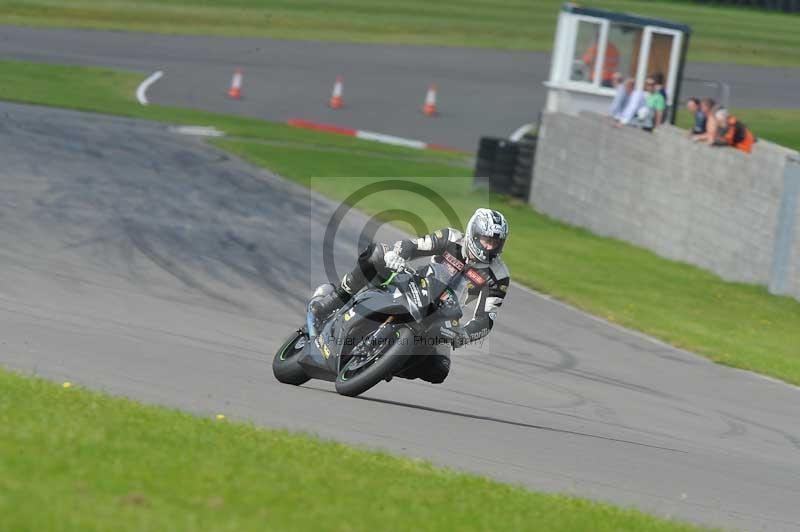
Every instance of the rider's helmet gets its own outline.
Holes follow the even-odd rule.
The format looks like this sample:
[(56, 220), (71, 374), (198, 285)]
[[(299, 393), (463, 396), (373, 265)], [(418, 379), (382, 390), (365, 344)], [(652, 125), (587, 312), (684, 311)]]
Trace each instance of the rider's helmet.
[(479, 207), (470, 219), (466, 227), (465, 244), (467, 256), (480, 262), (489, 263), (501, 253), (508, 235), (508, 223), (503, 215), (497, 211)]

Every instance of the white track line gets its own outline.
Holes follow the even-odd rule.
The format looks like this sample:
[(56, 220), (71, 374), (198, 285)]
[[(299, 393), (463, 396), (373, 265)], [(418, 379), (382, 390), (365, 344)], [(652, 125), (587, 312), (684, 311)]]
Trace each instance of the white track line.
[(177, 126), (169, 128), (169, 130), (179, 134), (208, 137), (221, 137), (225, 135), (225, 133), (211, 126)]
[(355, 137), (362, 139), (376, 141), (389, 144), (408, 147), (418, 149), (426, 149), (426, 143), (421, 141), (413, 140), (369, 131), (357, 130)]
[(139, 85), (137, 89), (136, 94), (138, 100), (141, 105), (148, 105), (148, 101), (146, 96), (146, 92), (150, 85), (151, 85), (158, 80), (163, 76), (163, 71), (156, 71), (147, 78)]

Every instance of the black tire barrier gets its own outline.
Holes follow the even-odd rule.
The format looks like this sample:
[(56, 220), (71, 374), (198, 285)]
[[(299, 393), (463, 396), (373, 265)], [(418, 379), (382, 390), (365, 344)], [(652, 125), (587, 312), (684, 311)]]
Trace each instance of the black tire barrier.
[(537, 136), (526, 137), (520, 144), (520, 151), (521, 155), (518, 159), (518, 164), (516, 172), (520, 177), (518, 184), (518, 190), (515, 191), (515, 196), (528, 202), (533, 180), (533, 172), (537, 147), (538, 137)]
[(529, 187), (526, 186), (522, 187), (518, 187), (512, 186), (511, 193), (512, 197), (518, 198), (522, 199), (527, 197), (529, 193)]
[(516, 167), (512, 175), (512, 182), (519, 183), (525, 183), (530, 181), (530, 174), (529, 167), (525, 166), (526, 167)]
[(510, 174), (495, 174), (490, 177), (489, 186), (489, 191), (494, 194), (511, 195), (511, 175)]
[(479, 144), (479, 150), (478, 152), (479, 156), (485, 156), (490, 159), (493, 158), (497, 148), (498, 142), (505, 140), (501, 138), (491, 137), (481, 137)]
[(474, 172), (474, 187), (480, 189), (487, 189), (493, 193), (510, 195), (527, 201), (531, 185), (532, 175), (532, 170), (535, 160), (536, 138), (526, 137), (524, 141), (517, 142), (495, 137), (482, 137), (479, 143)]
[(506, 174), (511, 175), (516, 167), (516, 161), (509, 161), (494, 165), (494, 173), (501, 174)]
[(520, 168), (518, 167), (515, 171), (512, 177), (511, 188), (511, 196), (522, 199), (524, 199), (527, 203), (531, 184), (531, 175), (529, 167)]
[(478, 189), (489, 189), (489, 178), (493, 171), (493, 154), (490, 156), (478, 154), (475, 165), (473, 186)]
[(490, 178), (490, 192), (496, 194), (510, 195), (513, 175), (516, 164), (516, 158), (518, 151), (516, 143), (504, 140), (498, 143), (494, 170)]
[(484, 158), (478, 158), (476, 161), (476, 173), (479, 169), (482, 170), (486, 170), (486, 169), (490, 170), (494, 164), (493, 160)]
[(516, 160), (517, 165), (524, 165), (531, 166), (533, 162), (533, 155), (531, 154), (525, 154), (521, 152), (520, 152)]

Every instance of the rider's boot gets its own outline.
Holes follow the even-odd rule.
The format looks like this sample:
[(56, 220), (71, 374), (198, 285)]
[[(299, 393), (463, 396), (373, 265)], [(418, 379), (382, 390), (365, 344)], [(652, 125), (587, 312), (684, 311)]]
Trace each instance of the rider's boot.
[(334, 290), (312, 303), (310, 309), (317, 319), (325, 318), (348, 302), (354, 294), (367, 285), (369, 281), (375, 274), (375, 261), (382, 260), (384, 249), (371, 244), (359, 257), (359, 261), (352, 271), (344, 275), (339, 286), (335, 286)]
[(352, 295), (341, 286), (336, 286), (330, 293), (311, 303), (310, 309), (316, 318), (321, 319), (328, 316), (340, 308), (349, 301)]
[(314, 302), (311, 303), (311, 312), (318, 318), (323, 318), (328, 316), (340, 308), (350, 299), (350, 295), (337, 287), (337, 288), (327, 295)]

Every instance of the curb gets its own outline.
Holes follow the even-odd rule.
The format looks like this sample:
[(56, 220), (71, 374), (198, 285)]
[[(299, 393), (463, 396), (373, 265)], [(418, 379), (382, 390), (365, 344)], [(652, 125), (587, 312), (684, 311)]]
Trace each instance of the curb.
[(348, 128), (330, 124), (319, 123), (311, 121), (299, 119), (291, 119), (286, 122), (289, 126), (329, 133), (347, 136), (399, 146), (423, 150), (445, 151), (459, 153), (468, 153), (466, 151), (434, 143), (428, 143), (421, 141), (363, 130)]

